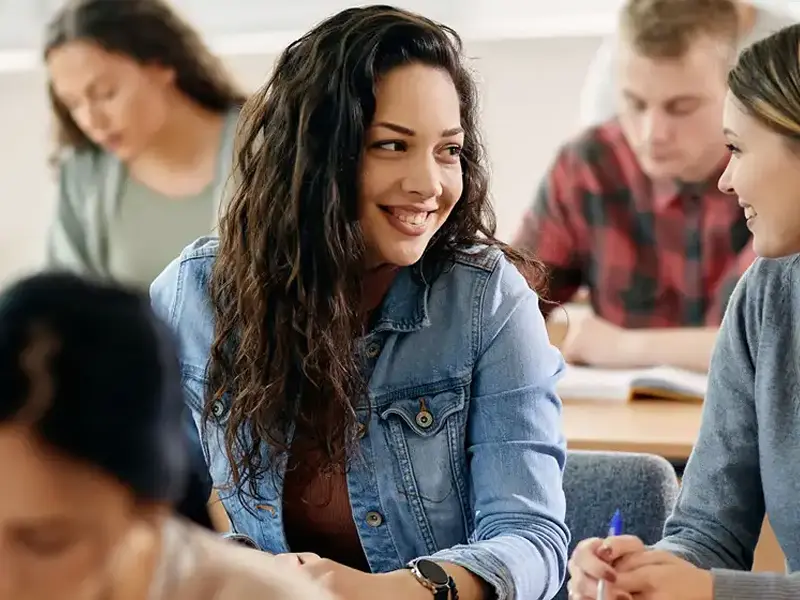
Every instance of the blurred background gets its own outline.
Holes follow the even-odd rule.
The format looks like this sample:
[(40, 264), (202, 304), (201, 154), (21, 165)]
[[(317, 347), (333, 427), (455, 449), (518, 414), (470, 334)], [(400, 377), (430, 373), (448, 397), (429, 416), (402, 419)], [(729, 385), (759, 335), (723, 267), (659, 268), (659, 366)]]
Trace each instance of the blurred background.
[[(619, 0), (397, 0), (391, 4), (414, 10), (452, 26), (462, 34), (481, 86), (484, 130), (493, 170), (493, 193), (501, 238), (511, 237), (540, 177), (559, 145), (576, 129), (581, 85), (590, 61), (601, 40), (613, 28)], [(0, 165), (0, 284), (38, 265), (43, 257), (44, 241), (55, 199), (54, 175), (47, 162), (50, 129), (40, 48), (43, 26), (62, 0), (0, 0), (0, 130), (2, 137)], [(249, 91), (265, 82), (278, 51), (320, 19), (349, 6), (369, 3), (341, 0), (171, 0), (203, 34), (215, 52), (221, 55)], [(784, 6), (800, 17), (800, 0), (762, 0), (753, 4)]]

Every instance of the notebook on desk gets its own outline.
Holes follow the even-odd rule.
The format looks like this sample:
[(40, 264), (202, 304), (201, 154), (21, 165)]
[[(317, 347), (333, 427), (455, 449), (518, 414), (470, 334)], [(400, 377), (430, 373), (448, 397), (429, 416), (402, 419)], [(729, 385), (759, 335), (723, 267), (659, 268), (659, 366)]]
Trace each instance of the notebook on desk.
[(702, 403), (706, 393), (707, 375), (666, 366), (644, 369), (619, 370), (615, 369), (602, 369), (572, 365), (567, 365), (565, 374), (557, 386), (557, 391), (562, 398), (569, 400), (590, 400), (614, 402), (625, 402), (645, 399), (695, 403)]

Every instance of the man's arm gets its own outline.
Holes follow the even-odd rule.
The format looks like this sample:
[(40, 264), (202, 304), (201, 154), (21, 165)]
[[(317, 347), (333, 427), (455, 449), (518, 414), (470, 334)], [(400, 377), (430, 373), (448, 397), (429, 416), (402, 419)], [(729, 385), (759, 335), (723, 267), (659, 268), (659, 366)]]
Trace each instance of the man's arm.
[(708, 371), (711, 356), (718, 334), (718, 327), (647, 329), (624, 330), (622, 347), (626, 357), (623, 362), (632, 367), (647, 367), (665, 365), (701, 372)]
[(706, 321), (712, 325), (705, 327), (691, 327), (681, 328), (617, 330), (618, 343), (614, 352), (602, 354), (608, 360), (613, 360), (614, 366), (627, 367), (647, 367), (665, 365), (701, 372), (708, 371), (712, 353), (717, 339), (718, 329), (717, 324), (721, 322), (731, 295), (743, 273), (750, 267), (756, 256), (749, 242), (740, 252), (717, 288)]
[(582, 185), (574, 153), (566, 148), (560, 151), (539, 187), (531, 207), (524, 213), (522, 225), (515, 235), (512, 245), (528, 253), (545, 264), (548, 270), (549, 278), (546, 290), (536, 290), (548, 301), (541, 304), (542, 311), (546, 316), (556, 305), (569, 301), (584, 282), (583, 269), (588, 229), (581, 211)]

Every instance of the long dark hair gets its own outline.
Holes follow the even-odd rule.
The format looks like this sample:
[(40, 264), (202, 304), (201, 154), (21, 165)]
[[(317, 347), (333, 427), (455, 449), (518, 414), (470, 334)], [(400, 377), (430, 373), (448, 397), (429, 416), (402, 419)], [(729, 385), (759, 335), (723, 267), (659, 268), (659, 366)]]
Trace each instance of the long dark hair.
[[(47, 28), (43, 55), (46, 60), (51, 51), (71, 41), (90, 41), (107, 51), (127, 56), (142, 64), (157, 64), (175, 69), (177, 89), (201, 106), (213, 112), (224, 112), (245, 102), (246, 96), (237, 86), (218, 58), (210, 52), (197, 32), (163, 0), (71, 0), (54, 16)], [(57, 140), (60, 148), (71, 147), (79, 150), (92, 147), (92, 143), (73, 120), (69, 111), (58, 98), (50, 85), (49, 94), (52, 109), (58, 125)]]
[[(238, 490), (248, 478), (255, 494), (255, 480), (269, 470), (274, 458), (288, 450), (286, 433), (290, 426), (317, 444), (327, 466), (343, 464), (357, 432), (356, 410), (366, 390), (355, 345), (365, 326), (359, 309), (364, 271), (364, 242), (357, 215), (358, 171), (367, 128), (375, 114), (375, 86), (381, 75), (398, 66), (417, 62), (445, 70), (451, 76), (459, 96), (465, 139), (462, 153), (463, 195), (425, 252), (425, 277), (429, 281), (450, 264), (459, 250), (477, 244), (500, 246), (517, 263), (531, 268), (529, 281), (537, 281), (542, 268), (495, 240), (495, 219), (489, 199), (484, 153), (479, 136), (477, 91), (462, 54), (462, 43), (455, 31), (420, 16), (387, 5), (344, 10), (316, 27), (281, 53), (269, 82), (245, 104), (239, 126), (234, 176), (239, 183), (220, 227), (219, 251), (210, 280), (215, 318), (215, 338), (211, 349), (205, 419), (212, 419), (211, 406), (218, 400), (230, 403), (224, 441)], [(264, 443), (270, 460), (262, 460)]]
[(184, 434), (187, 415), (182, 393), (176, 343), (171, 331), (153, 315), (148, 296), (109, 285), (90, 282), (71, 274), (46, 273), (24, 278), (0, 294), (0, 424), (13, 423), (25, 426), (46, 446), (72, 459), (94, 466), (126, 485), (140, 502), (163, 502), (176, 508), (182, 515), (208, 528), (212, 527), (206, 505), (209, 489), (204, 486), (202, 469), (187, 462), (187, 446)]

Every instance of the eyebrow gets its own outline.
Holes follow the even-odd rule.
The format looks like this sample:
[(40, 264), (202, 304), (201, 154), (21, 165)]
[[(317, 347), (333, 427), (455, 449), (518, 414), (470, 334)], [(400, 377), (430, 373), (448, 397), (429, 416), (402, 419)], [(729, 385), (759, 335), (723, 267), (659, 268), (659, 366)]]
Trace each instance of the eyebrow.
[[(410, 137), (412, 137), (416, 135), (415, 131), (407, 127), (389, 122), (383, 121), (374, 124), (374, 127), (382, 127)], [(463, 133), (464, 129), (460, 126), (444, 130), (440, 133), (442, 137), (451, 137)]]
[(723, 134), (728, 136), (737, 137), (738, 137), (736, 133), (731, 129), (726, 127), (727, 128), (723, 128)]

